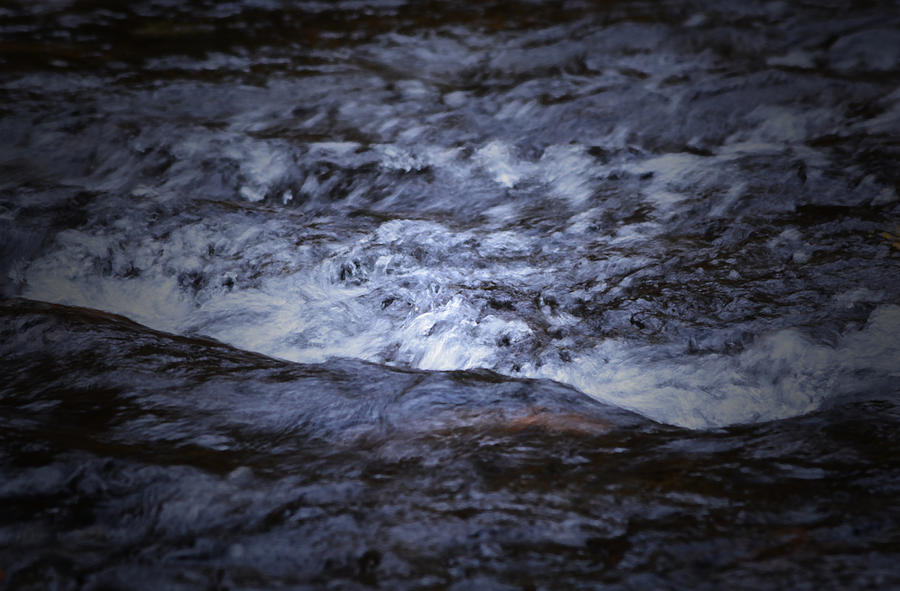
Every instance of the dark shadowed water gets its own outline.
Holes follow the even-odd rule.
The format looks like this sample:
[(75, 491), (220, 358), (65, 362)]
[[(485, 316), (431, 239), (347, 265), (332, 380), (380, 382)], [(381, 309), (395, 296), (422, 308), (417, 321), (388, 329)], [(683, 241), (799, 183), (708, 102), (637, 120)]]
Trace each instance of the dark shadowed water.
[(75, 589), (887, 589), (900, 587), (900, 5), (895, 2), (377, 2), (20, 0), (0, 7), (0, 589)]

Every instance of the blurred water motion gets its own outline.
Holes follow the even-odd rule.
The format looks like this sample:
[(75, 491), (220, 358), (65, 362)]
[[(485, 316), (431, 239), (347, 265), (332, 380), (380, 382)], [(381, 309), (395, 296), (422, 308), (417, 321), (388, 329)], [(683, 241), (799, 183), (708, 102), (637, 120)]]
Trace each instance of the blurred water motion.
[(883, 589), (898, 586), (900, 330), (900, 176), (900, 11), (895, 3), (835, 4), (639, 2), (131, 2), (65, 0), (0, 6), (0, 356), (0, 506), (0, 587), (12, 589), (368, 589), (693, 589), (746, 588)]

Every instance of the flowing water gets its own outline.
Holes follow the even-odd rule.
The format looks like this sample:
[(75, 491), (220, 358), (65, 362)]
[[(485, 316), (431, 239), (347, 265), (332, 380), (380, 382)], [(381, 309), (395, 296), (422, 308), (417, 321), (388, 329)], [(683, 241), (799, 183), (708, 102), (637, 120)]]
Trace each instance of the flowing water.
[(318, 1), (10, 0), (0, 10), (0, 583), (7, 589), (883, 589), (900, 587), (900, 8), (896, 2), (556, 2)]

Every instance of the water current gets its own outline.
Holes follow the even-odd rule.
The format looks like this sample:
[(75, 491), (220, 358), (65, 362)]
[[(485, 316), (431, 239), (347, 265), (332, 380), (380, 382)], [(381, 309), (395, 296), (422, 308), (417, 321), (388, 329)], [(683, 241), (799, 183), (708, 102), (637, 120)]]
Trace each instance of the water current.
[(0, 589), (900, 589), (900, 5), (896, 2), (380, 1), (7, 0), (0, 13)]

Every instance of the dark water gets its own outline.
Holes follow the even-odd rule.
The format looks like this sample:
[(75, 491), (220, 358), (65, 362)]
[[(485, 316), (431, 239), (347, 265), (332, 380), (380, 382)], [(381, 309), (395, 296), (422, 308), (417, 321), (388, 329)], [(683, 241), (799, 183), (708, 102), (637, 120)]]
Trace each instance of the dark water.
[(11, 589), (879, 589), (900, 588), (900, 128), (900, 7), (897, 3), (505, 2), (208, 2), (48, 0), (0, 5), (0, 455), (0, 587)]

